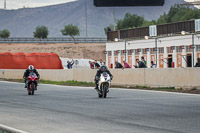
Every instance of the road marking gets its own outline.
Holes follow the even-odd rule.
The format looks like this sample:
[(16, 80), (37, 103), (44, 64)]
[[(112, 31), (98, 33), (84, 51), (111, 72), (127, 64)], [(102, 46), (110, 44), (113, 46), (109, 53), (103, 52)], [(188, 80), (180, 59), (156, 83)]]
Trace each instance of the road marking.
[(1, 82), (3, 82), (13, 84), (25, 84), (23, 83), (16, 82), (6, 81), (0, 81)]
[(21, 130), (20, 130), (10, 127), (0, 124), (0, 129), (3, 130), (7, 131), (11, 133), (29, 133)]
[(113, 88), (111, 89), (119, 90), (124, 89), (122, 90), (128, 91), (132, 91), (132, 90), (136, 91), (145, 92), (158, 93), (164, 93), (171, 94), (184, 95), (189, 95), (196, 96), (200, 96), (200, 94), (194, 94), (188, 93), (174, 92), (163, 91), (151, 90), (144, 90), (140, 89), (142, 90), (138, 89), (134, 89), (122, 88)]
[[(161, 91), (151, 90), (145, 90), (135, 89), (121, 88), (110, 88), (116, 90), (132, 91), (134, 91), (146, 92), (157, 93), (162, 93), (171, 94), (180, 95), (184, 95), (189, 96), (187, 95), (194, 96), (199, 96), (200, 98), (200, 94), (192, 94), (188, 93), (174, 92)], [(42, 86), (52, 86), (66, 88), (73, 88), (71, 87), (76, 88), (86, 88), (90, 89), (95, 87), (89, 87), (75, 86), (67, 86), (59, 85), (45, 84), (39, 84)], [(13, 84), (25, 84), (23, 83), (14, 82), (6, 81), (0, 81), (1, 82), (3, 82)]]

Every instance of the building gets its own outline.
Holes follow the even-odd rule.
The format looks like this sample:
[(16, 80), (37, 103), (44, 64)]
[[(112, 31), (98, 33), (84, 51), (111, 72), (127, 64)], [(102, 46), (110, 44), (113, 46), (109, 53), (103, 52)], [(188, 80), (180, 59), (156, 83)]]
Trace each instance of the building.
[[(155, 29), (156, 30), (155, 35), (151, 35), (151, 26), (142, 28), (134, 29), (129, 30), (115, 31), (108, 33), (108, 41), (106, 44), (106, 60), (109, 68), (115, 68), (114, 62), (117, 61), (123, 64), (123, 61), (126, 61), (130, 66), (137, 65), (136, 61), (137, 57), (139, 60), (143, 56), (147, 62), (147, 67), (150, 68), (152, 60), (156, 65), (157, 63), (157, 68), (180, 68), (193, 67), (200, 56), (200, 34), (198, 35), (200, 28), (200, 20), (192, 20), (188, 21), (176, 23), (161, 25), (157, 25)], [(114, 38), (119, 38), (120, 41), (116, 42)], [(198, 27), (196, 23), (198, 21)], [(147, 36), (152, 36), (148, 38)], [(145, 38), (146, 35), (146, 39)]]

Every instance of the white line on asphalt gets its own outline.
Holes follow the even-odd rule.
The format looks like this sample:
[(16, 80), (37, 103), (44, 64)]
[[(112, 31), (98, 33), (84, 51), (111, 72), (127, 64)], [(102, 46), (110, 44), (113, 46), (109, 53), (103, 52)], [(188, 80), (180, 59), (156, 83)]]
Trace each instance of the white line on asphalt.
[(3, 130), (13, 133), (29, 133), (24, 131), (23, 131), (10, 127), (0, 124), (0, 129)]
[(179, 92), (174, 92), (162, 91), (150, 90), (146, 90), (134, 89), (120, 88), (113, 88), (111, 89), (121, 90), (122, 89), (126, 91), (130, 91), (135, 90), (133, 91), (147, 92), (156, 93), (154, 92), (159, 93), (164, 93), (171, 94), (184, 95), (198, 96), (200, 96), (199, 94), (183, 93)]
[[(152, 90), (143, 90), (135, 89), (121, 88), (110, 88), (113, 89), (117, 90), (132, 91), (136, 91), (147, 92), (156, 93), (154, 92), (158, 93), (162, 93), (173, 94), (180, 95), (184, 95), (189, 96), (187, 95), (194, 96), (199, 96), (200, 98), (200, 95), (198, 94), (183, 93), (175, 92), (160, 91)], [(77, 88), (81, 88), (79, 87), (84, 88), (90, 88), (90, 89), (94, 87), (89, 87), (75, 86), (69, 86), (57, 85), (45, 84), (41, 84), (39, 85), (46, 86), (52, 86), (66, 88), (72, 88), (70, 87)], [(0, 81), (1, 82), (3, 82), (13, 84), (25, 84), (23, 83), (14, 82), (6, 81)]]
[(6, 81), (0, 81), (1, 82), (3, 82), (13, 84), (25, 84), (23, 83), (16, 82)]

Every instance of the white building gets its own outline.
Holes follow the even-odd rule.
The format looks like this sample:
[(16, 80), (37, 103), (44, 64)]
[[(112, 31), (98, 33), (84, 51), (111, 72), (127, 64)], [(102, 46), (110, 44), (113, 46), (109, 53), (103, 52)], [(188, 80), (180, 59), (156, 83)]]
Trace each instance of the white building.
[[(154, 61), (155, 65), (157, 61), (157, 67), (158, 68), (167, 68), (171, 67), (178, 68), (192, 67), (195, 63), (196, 65), (197, 58), (200, 58), (200, 35), (196, 34), (195, 33), (193, 40), (191, 35), (179, 36), (175, 36), (160, 38), (157, 39), (157, 55), (156, 52), (156, 39), (152, 39), (144, 40), (146, 39), (138, 40), (127, 41), (115, 42), (107, 42), (106, 47), (106, 57), (107, 65), (108, 65), (110, 69), (112, 66), (113, 70), (115, 66), (115, 61), (117, 61), (123, 64), (123, 61), (125, 61), (134, 69), (133, 65), (137, 65), (135, 60), (137, 59), (137, 58), (141, 60), (142, 55), (143, 56), (147, 62), (147, 67), (150, 68), (151, 66), (151, 61)], [(194, 38), (194, 47), (192, 46), (193, 42)], [(156, 54), (157, 56), (157, 60), (156, 59)], [(126, 53), (125, 51), (126, 48)]]

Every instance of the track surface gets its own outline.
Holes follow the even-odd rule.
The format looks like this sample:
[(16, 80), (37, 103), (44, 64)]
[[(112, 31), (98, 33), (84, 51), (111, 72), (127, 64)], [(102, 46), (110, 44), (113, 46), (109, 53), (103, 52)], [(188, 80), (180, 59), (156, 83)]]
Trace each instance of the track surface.
[(2, 124), (32, 133), (93, 133), (97, 132), (110, 133), (200, 133), (200, 95), (196, 95), (148, 91), (117, 89), (111, 89), (107, 99), (98, 99), (97, 94), (93, 88), (75, 87), (69, 87), (45, 85), (40, 85), (38, 90), (34, 96), (28, 96), (23, 84), (18, 83), (0, 82), (0, 124)]

